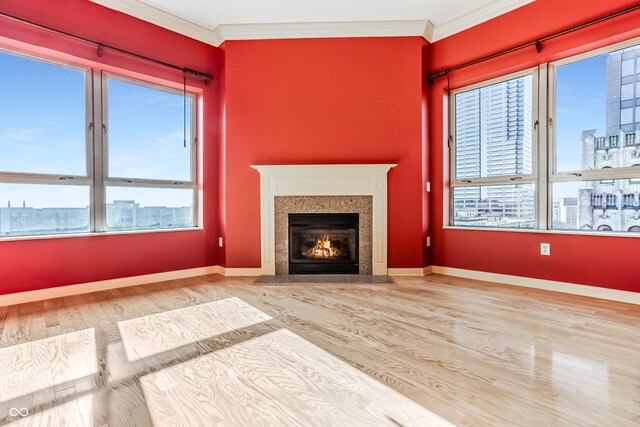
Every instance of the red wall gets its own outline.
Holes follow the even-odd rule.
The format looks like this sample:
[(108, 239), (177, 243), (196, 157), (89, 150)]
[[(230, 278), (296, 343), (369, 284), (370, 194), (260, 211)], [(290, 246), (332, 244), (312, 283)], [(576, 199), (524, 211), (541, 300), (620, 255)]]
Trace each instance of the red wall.
[(423, 187), (422, 76), (421, 72), (423, 39), (416, 37), (244, 41), (228, 41), (224, 43), (226, 76), (226, 267), (260, 267), (259, 173), (248, 166), (252, 164), (399, 163), (389, 174), (389, 249), (388, 266), (393, 267), (422, 267), (423, 261), (422, 192)]
[[(479, 231), (448, 229), (442, 227), (447, 221), (444, 207), (448, 205), (448, 155), (446, 147), (446, 93), (447, 77), (438, 79), (430, 92), (429, 137), (431, 142), (430, 163), (433, 184), (438, 190), (432, 195), (431, 220), (433, 243), (433, 265), (444, 266), (584, 284), (640, 292), (640, 273), (637, 262), (640, 251), (640, 238), (530, 233)], [(607, 14), (637, 3), (633, 1), (604, 2), (597, 0), (538, 0), (528, 5), (431, 45), (431, 69), (435, 70), (448, 67), (525, 42)], [(640, 11), (543, 43), (543, 51), (538, 55), (533, 47), (454, 72), (450, 76), (452, 89), (537, 65), (640, 35)], [(551, 243), (551, 257), (538, 255), (541, 242)]]
[[(205, 169), (203, 179), (204, 231), (190, 231), (13, 241), (0, 241), (0, 294), (115, 278), (212, 265), (218, 262), (217, 236), (219, 227), (216, 211), (218, 207), (218, 177), (217, 156), (219, 133), (219, 79), (207, 86), (196, 80), (189, 82), (191, 90), (199, 91), (204, 100), (203, 148)], [(216, 74), (220, 72), (221, 52), (213, 47), (84, 0), (51, 1), (47, 0), (3, 0), (0, 4), (0, 11), (24, 18), (68, 32), (178, 65)], [(106, 50), (102, 59), (96, 56), (96, 47), (0, 18), (0, 43), (18, 45), (45, 54), (49, 48), (62, 53), (56, 56), (88, 64), (99, 60), (106, 68), (155, 76), (159, 81), (181, 83), (182, 73), (134, 59)]]

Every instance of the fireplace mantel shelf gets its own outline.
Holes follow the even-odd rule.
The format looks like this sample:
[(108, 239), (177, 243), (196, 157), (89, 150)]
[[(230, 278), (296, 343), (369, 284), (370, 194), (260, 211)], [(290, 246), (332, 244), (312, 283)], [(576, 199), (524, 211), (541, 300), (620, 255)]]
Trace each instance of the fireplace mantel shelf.
[(310, 165), (250, 165), (260, 173), (261, 239), (261, 273), (267, 275), (275, 275), (275, 245), (274, 202), (276, 196), (373, 196), (373, 275), (387, 275), (387, 172), (397, 164), (344, 164), (326, 165), (312, 164)]

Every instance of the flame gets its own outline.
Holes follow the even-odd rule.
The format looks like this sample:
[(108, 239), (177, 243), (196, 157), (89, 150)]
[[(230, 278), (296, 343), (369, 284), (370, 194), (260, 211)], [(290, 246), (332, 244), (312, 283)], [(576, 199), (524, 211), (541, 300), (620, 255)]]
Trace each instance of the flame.
[(315, 246), (309, 249), (304, 255), (309, 258), (317, 259), (324, 258), (333, 258), (339, 256), (341, 251), (336, 247), (331, 245), (330, 239), (328, 235), (325, 235), (317, 239)]

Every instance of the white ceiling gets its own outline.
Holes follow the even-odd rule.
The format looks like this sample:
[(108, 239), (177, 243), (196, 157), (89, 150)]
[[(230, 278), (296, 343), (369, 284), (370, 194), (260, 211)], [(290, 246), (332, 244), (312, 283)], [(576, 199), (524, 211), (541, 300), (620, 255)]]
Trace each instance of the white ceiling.
[(535, 0), (216, 0), (90, 0), (98, 3), (217, 46), (225, 40), (236, 39), (252, 39), (369, 36), (423, 36), (431, 42), (438, 40), (526, 4)]

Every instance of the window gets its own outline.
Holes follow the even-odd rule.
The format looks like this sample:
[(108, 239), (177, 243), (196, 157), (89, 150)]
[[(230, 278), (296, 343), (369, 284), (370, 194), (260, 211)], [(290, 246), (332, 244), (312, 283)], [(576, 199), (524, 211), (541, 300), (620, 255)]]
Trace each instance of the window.
[(634, 98), (634, 94), (633, 90), (634, 84), (630, 83), (631, 84), (626, 84), (621, 86), (621, 100), (629, 100)]
[[(634, 120), (634, 107), (626, 108), (624, 99), (617, 103), (615, 99), (620, 90), (624, 91), (624, 73), (632, 72), (636, 59), (640, 57), (638, 46), (606, 49), (575, 58), (570, 58), (549, 65), (550, 86), (556, 88), (548, 94), (551, 106), (549, 114), (557, 129), (550, 131), (551, 136), (550, 145), (555, 162), (550, 171), (550, 193), (552, 198), (571, 197), (578, 200), (578, 223), (556, 227), (553, 223), (551, 228), (587, 229), (587, 224), (592, 230), (626, 232), (632, 225), (640, 225), (632, 208), (636, 203), (630, 202), (629, 195), (636, 192), (633, 180), (640, 178), (640, 169), (632, 167), (640, 152), (638, 152)], [(617, 64), (622, 63), (622, 78), (618, 77)]]
[(169, 88), (126, 79), (95, 70), (0, 50), (0, 196), (0, 237), (24, 236), (128, 230), (180, 228), (195, 226), (197, 206), (196, 188), (195, 97)]
[(640, 108), (635, 102), (640, 84), (635, 77), (635, 64), (640, 62), (640, 44), (624, 43), (613, 47), (542, 65), (533, 70), (522, 72), (452, 91), (451, 120), (451, 224), (456, 226), (556, 230), (572, 230), (588, 232), (626, 232), (640, 228), (640, 168), (632, 166), (640, 164)]
[(621, 125), (629, 124), (633, 122), (633, 108), (623, 108), (625, 109), (621, 109), (620, 116), (620, 121)]
[(453, 114), (454, 120), (453, 126), (455, 135), (453, 172), (455, 177), (452, 181), (453, 193), (453, 224), (472, 226), (533, 228), (535, 224), (535, 187), (536, 177), (534, 172), (533, 107), (534, 82), (537, 78), (537, 72), (529, 72), (515, 77), (469, 88), (454, 92)]
[(192, 125), (184, 127), (184, 123), (193, 124), (194, 100), (192, 96), (185, 97), (182, 93), (109, 75), (103, 75), (103, 86), (107, 88), (107, 101), (103, 107), (107, 129), (104, 139), (107, 154), (106, 203), (106, 214), (105, 229), (109, 231), (125, 230), (182, 228), (194, 226), (194, 209), (196, 205), (195, 176), (195, 148)]
[(630, 76), (634, 74), (634, 60), (632, 59), (622, 60), (622, 65), (621, 74), (623, 77), (628, 76)]

